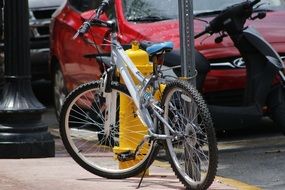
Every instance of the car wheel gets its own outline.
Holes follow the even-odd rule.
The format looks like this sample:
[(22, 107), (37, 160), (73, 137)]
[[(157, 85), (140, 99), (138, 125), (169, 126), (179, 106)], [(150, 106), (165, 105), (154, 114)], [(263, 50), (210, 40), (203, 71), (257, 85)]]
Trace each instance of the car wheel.
[(57, 119), (59, 119), (60, 112), (65, 99), (67, 95), (67, 91), (65, 85), (63, 75), (61, 70), (57, 67), (56, 67), (53, 78), (53, 90), (54, 106), (56, 114)]

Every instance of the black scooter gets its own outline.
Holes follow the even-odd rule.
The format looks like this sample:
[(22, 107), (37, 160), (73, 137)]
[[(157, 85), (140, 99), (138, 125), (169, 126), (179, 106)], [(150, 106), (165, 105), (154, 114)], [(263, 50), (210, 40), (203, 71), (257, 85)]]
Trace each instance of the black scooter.
[[(273, 48), (256, 30), (250, 27), (245, 27), (246, 20), (249, 19), (253, 20), (258, 19), (262, 19), (266, 16), (266, 12), (260, 12), (254, 15), (254, 6), (258, 4), (261, 0), (256, 0), (252, 1), (247, 1), (230, 6), (223, 10), (211, 21), (209, 23), (205, 30), (199, 33), (195, 37), (195, 39), (207, 34), (211, 35), (215, 33), (221, 34), (215, 39), (216, 43), (221, 43), (224, 37), (229, 36), (240, 53), (246, 65), (247, 80), (244, 95), (243, 105), (238, 107), (227, 106), (208, 105), (216, 127), (217, 126), (224, 125), (239, 125), (246, 126), (254, 124), (260, 120), (264, 114), (268, 114), (281, 129), (285, 135), (285, 85), (284, 64), (277, 52)], [(280, 82), (276, 84), (272, 82), (277, 77)]]

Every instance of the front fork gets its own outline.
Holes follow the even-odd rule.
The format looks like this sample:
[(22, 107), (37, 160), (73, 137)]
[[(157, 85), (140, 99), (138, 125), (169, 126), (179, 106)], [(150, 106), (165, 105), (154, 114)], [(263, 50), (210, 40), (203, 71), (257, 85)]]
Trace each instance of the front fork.
[(113, 91), (114, 92), (109, 93), (105, 93), (106, 105), (105, 115), (104, 132), (105, 135), (108, 136), (110, 135), (111, 129), (112, 127), (116, 126), (116, 115), (117, 97), (117, 93)]
[(113, 91), (112, 88), (112, 82), (115, 70), (115, 66), (111, 66), (111, 67), (107, 69), (107, 70), (103, 75), (101, 79), (102, 81), (101, 89), (104, 94), (105, 95), (103, 95), (106, 101), (105, 104), (105, 115), (104, 130), (104, 134), (107, 136), (109, 136), (111, 131), (111, 128), (115, 126), (116, 124), (116, 120), (117, 100), (117, 92)]

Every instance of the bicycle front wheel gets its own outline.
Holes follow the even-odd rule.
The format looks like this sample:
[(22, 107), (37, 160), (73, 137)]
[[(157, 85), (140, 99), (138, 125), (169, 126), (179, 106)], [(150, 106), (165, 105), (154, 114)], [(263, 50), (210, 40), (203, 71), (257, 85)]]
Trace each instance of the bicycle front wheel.
[(208, 109), (198, 91), (189, 84), (182, 81), (174, 81), (166, 86), (162, 99), (162, 105), (164, 108), (164, 117), (174, 131), (169, 130), (165, 125), (164, 130), (165, 134), (173, 136), (173, 138), (166, 140), (166, 149), (169, 156), (171, 166), (177, 176), (186, 187), (190, 189), (207, 189), (213, 181), (217, 170), (217, 145), (212, 122)]
[[(141, 124), (136, 114), (136, 110), (125, 86), (118, 84), (112, 84), (112, 93), (116, 93), (115, 100), (110, 102), (116, 110), (115, 113), (108, 109), (106, 98), (106, 94), (100, 90), (101, 83), (97, 81), (85, 84), (80, 86), (69, 95), (63, 105), (60, 117), (60, 133), (65, 147), (73, 159), (81, 166), (90, 172), (96, 175), (107, 178), (116, 179), (131, 177), (138, 174), (144, 170), (147, 164), (153, 147), (153, 143), (144, 139), (147, 132), (147, 128)], [(106, 123), (109, 113), (114, 113), (115, 121), (114, 125), (107, 125)], [(120, 105), (122, 104), (124, 108)]]

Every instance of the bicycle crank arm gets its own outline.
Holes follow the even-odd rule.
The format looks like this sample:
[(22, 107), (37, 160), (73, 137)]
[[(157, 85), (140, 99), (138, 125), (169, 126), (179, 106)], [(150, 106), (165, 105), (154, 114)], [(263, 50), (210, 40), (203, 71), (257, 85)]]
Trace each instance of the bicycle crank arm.
[(174, 137), (173, 136), (165, 135), (157, 134), (153, 133), (149, 135), (152, 137), (150, 138), (153, 138), (157, 140), (161, 140), (174, 139)]

